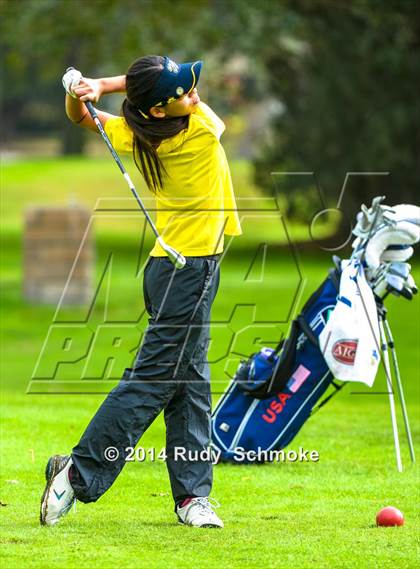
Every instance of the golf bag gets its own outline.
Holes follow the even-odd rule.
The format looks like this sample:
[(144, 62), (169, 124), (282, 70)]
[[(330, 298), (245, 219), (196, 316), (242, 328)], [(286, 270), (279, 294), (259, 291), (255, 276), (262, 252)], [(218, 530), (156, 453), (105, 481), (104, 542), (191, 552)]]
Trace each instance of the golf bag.
[[(340, 280), (339, 261), (321, 285), (312, 295), (306, 303), (298, 317), (293, 321), (289, 337), (274, 349), (265, 348), (240, 364), (235, 376), (213, 412), (212, 421), (212, 445), (221, 452), (221, 460), (236, 462), (236, 449), (242, 448), (246, 450), (279, 450), (287, 446), (296, 435), (310, 415), (314, 406), (331, 385), (337, 390), (344, 385), (335, 383), (319, 347), (318, 338), (326, 323), (329, 312), (336, 306)], [(351, 358), (351, 346), (349, 352)]]
[(381, 358), (380, 350), (387, 383), (397, 465), (398, 471), (402, 470), (392, 379), (388, 350), (391, 351), (396, 382), (403, 416), (411, 460), (415, 461), (414, 449), (394, 342), (383, 301), (390, 294), (411, 300), (418, 290), (410, 272), (411, 266), (406, 262), (413, 254), (413, 246), (420, 241), (420, 207), (404, 204), (391, 207), (383, 205), (384, 198), (380, 196), (373, 200), (370, 209), (363, 205), (352, 233), (357, 237), (352, 244), (353, 252), (350, 260), (342, 262), (335, 257), (336, 267), (307, 302), (298, 318), (293, 321), (289, 337), (274, 349), (264, 348), (241, 363), (232, 381), (213, 412), (212, 421), (212, 443), (223, 461), (244, 463), (248, 451), (254, 451), (253, 463), (258, 456), (269, 456), (268, 451), (280, 450), (290, 443), (313, 411), (314, 407), (329, 387), (333, 386), (335, 390), (318, 404), (317, 409), (327, 402), (344, 384), (333, 381), (333, 374), (341, 381), (357, 381), (372, 387)]

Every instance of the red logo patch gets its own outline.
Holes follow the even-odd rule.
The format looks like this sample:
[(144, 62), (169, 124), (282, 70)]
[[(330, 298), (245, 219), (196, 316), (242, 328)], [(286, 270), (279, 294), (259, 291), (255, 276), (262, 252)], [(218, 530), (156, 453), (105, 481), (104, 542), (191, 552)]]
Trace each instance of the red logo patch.
[(338, 341), (333, 345), (332, 352), (334, 358), (338, 361), (346, 365), (354, 365), (358, 344), (358, 340), (343, 339)]

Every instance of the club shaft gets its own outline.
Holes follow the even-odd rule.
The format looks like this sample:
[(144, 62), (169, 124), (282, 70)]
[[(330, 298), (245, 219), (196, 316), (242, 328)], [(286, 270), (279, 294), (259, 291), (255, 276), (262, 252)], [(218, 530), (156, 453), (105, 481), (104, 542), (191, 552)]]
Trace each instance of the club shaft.
[(411, 460), (415, 464), (415, 454), (411, 431), (405, 399), (401, 378), (398, 361), (391, 329), (388, 321), (384, 318), (384, 325), (388, 340), (388, 344), (391, 349), (391, 351), (396, 380), (403, 416), (406, 434)]
[(380, 318), (379, 323), (381, 342), (381, 348), (382, 350), (384, 367), (386, 376), (389, 399), (392, 428), (393, 430), (394, 443), (397, 467), (399, 472), (403, 471), (402, 465), (397, 422), (396, 417), (395, 402), (389, 361), (388, 346), (386, 340), (382, 318)]
[(88, 100), (85, 104), (100, 133), (106, 144), (125, 179), (132, 193), (145, 216), (156, 237), (160, 240), (162, 239), (159, 234), (155, 225), (144, 205), (128, 173), (114, 148), (99, 119), (93, 104)]

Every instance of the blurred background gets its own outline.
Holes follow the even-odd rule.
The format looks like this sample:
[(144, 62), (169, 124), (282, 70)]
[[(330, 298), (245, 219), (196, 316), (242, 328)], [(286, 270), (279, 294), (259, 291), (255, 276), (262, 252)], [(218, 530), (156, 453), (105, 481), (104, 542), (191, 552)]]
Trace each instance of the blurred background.
[[(272, 171), (314, 171), (325, 199), (335, 204), (346, 172), (391, 172), (387, 178), (358, 180), (345, 197), (359, 206), (373, 185), (392, 199), (414, 201), (419, 178), (420, 130), (420, 106), (417, 87), (420, 74), (420, 6), (415, 0), (381, 2), (377, 0), (332, 1), (328, 0), (232, 0), (228, 2), (213, 0), (156, 0), (94, 0), (89, 3), (77, 0), (6, 0), (1, 3), (2, 101), (2, 149), (5, 159), (33, 155), (57, 156), (84, 155), (95, 152), (87, 132), (73, 127), (63, 113), (63, 92), (60, 80), (64, 70), (71, 65), (94, 77), (124, 73), (133, 60), (146, 53), (168, 54), (177, 60), (203, 59), (205, 64), (200, 85), (204, 98), (229, 122), (225, 142), (231, 159), (241, 159), (250, 163), (250, 181), (266, 192), (273, 192)], [(287, 201), (288, 213), (297, 216), (306, 210), (304, 197), (292, 196)], [(111, 97), (102, 101), (102, 106), (114, 112), (119, 112), (121, 98)], [(296, 182), (289, 182), (282, 190), (292, 195)]]

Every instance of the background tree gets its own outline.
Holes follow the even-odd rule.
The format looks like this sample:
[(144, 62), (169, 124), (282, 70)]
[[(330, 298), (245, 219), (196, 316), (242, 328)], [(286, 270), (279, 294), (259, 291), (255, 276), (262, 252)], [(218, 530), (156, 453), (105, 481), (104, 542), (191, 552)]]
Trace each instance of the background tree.
[(192, 53), (191, 42), (195, 45), (197, 36), (193, 33), (184, 36), (178, 32), (189, 21), (196, 30), (195, 22), (203, 22), (199, 17), (201, 7), (205, 8), (207, 3), (180, 0), (174, 10), (174, 4), (168, 0), (151, 1), (143, 0), (95, 0), (88, 2), (81, 0), (5, 0), (0, 5), (0, 47), (3, 54), (2, 79), (5, 87), (2, 94), (2, 113), (5, 119), (3, 134), (4, 139), (31, 132), (57, 134), (62, 138), (62, 153), (82, 153), (85, 139), (83, 130), (73, 128), (63, 112), (63, 91), (60, 78), (69, 65), (88, 71), (93, 76), (122, 73), (133, 59), (142, 54), (174, 50), (180, 53)]
[[(256, 179), (268, 189), (273, 187), (270, 171), (314, 171), (327, 204), (335, 204), (347, 172), (389, 172), (388, 176), (366, 176), (350, 178), (343, 205), (351, 219), (361, 202), (368, 203), (373, 195), (385, 194), (394, 202), (415, 202), (418, 197), (420, 166), (420, 100), (418, 93), (420, 74), (420, 5), (413, 1), (383, 3), (374, 1), (330, 2), (323, 0), (300, 0), (287, 3), (287, 8), (294, 17), (293, 34), (279, 43), (270, 42), (264, 53), (264, 62), (270, 91), (283, 102), (283, 112), (273, 118), (270, 136), (262, 146), (256, 164)], [(302, 189), (299, 177), (285, 178), (281, 188), (291, 194)]]
[[(297, 215), (319, 208), (319, 189), (327, 206), (335, 206), (346, 172), (390, 172), (388, 176), (351, 178), (343, 205), (351, 217), (362, 201), (368, 202), (373, 194), (386, 194), (390, 201), (415, 201), (420, 173), (420, 106), (418, 92), (420, 73), (420, 4), (414, 0), (354, 0), (350, 2), (343, 0), (186, 0), (97, 0), (90, 2), (79, 0), (7, 0), (0, 4), (0, 44), (3, 54), (3, 136), (24, 135), (31, 131), (55, 134), (61, 138), (63, 152), (83, 152), (83, 129), (74, 129), (63, 113), (61, 75), (70, 64), (94, 76), (122, 73), (135, 57), (148, 53), (168, 53), (179, 59), (205, 58), (205, 82), (209, 87), (210, 101), (216, 108), (241, 114), (244, 122), (252, 122), (248, 104), (253, 100), (267, 126), (259, 142), (254, 162), (256, 182), (268, 192), (274, 189), (272, 171), (315, 171), (318, 189), (312, 181), (306, 189), (299, 178), (284, 178), (280, 190), (287, 198), (289, 213)], [(239, 56), (247, 62), (241, 78), (241, 90), (231, 97), (226, 63)]]

